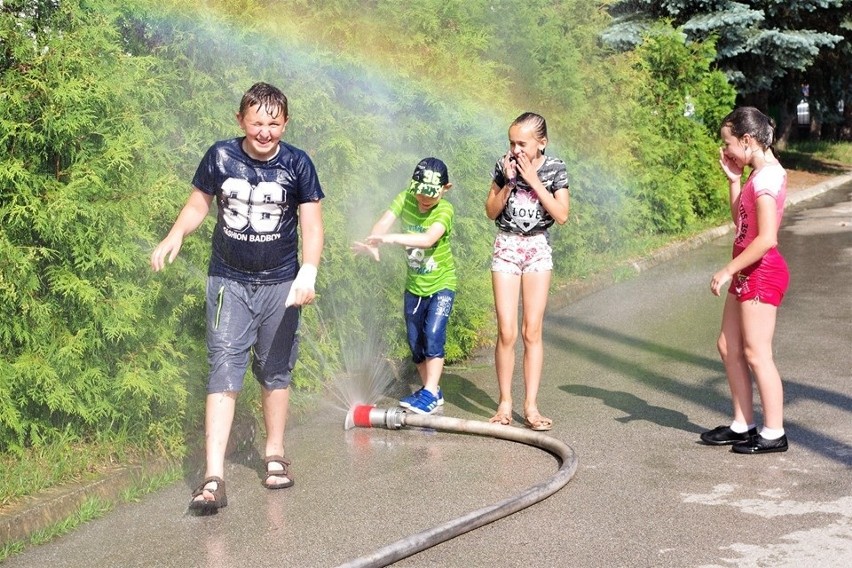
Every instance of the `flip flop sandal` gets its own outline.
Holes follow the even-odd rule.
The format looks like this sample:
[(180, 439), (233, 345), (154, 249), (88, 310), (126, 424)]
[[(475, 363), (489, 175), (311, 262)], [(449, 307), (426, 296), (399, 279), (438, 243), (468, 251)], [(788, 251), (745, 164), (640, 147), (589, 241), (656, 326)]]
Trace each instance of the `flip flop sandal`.
[[(211, 512), (227, 506), (227, 498), (224, 479), (216, 476), (212, 476), (205, 479), (192, 493), (192, 500), (189, 505), (189, 510), (204, 512)], [(211, 493), (215, 497), (211, 500), (205, 499), (196, 500), (196, 497), (203, 495), (204, 491)], [(216, 489), (212, 490), (206, 487), (209, 483), (216, 483)]]
[(544, 417), (539, 414), (535, 414), (526, 417), (524, 422), (526, 427), (527, 427), (534, 431), (548, 431), (552, 429), (553, 423), (551, 419)]
[[(266, 470), (266, 477), (263, 482), (264, 487), (268, 489), (281, 489), (290, 487), (294, 485), (294, 479), (292, 475), (289, 471), (290, 462), (283, 456), (269, 456), (265, 458)], [(273, 477), (286, 477), (289, 481), (282, 483), (272, 483), (268, 480)], [(279, 471), (269, 471), (269, 465), (270, 463), (280, 464), (282, 469)]]
[(502, 412), (497, 412), (489, 421), (489, 423), (494, 423), (502, 425), (511, 425), (512, 419), (511, 414)]

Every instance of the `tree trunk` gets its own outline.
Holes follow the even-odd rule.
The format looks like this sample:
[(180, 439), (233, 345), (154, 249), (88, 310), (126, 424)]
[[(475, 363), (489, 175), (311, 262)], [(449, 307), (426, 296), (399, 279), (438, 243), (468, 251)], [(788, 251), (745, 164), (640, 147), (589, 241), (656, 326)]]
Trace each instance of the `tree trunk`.
[(837, 139), (841, 141), (852, 141), (852, 102), (848, 102), (850, 103), (844, 104), (843, 123), (839, 126), (837, 134)]
[(786, 105), (781, 105), (780, 116), (779, 122), (776, 126), (775, 141), (774, 148), (779, 151), (783, 151), (787, 149), (792, 131), (793, 131), (796, 120), (796, 115), (789, 113), (786, 109)]

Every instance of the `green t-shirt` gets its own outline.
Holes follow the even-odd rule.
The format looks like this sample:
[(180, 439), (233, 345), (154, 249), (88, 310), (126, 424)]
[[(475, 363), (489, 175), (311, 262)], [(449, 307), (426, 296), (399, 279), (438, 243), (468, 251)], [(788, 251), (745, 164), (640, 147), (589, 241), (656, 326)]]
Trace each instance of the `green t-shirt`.
[(427, 212), (421, 213), (414, 195), (406, 190), (396, 196), (388, 209), (400, 219), (402, 233), (426, 233), (431, 225), (438, 223), (444, 226), (445, 232), (432, 247), (426, 249), (407, 247), (407, 270), (406, 289), (413, 294), (424, 297), (429, 296), (443, 289), (456, 290), (457, 280), (454, 260), (449, 243), (452, 230), (454, 211), (452, 204), (443, 199)]

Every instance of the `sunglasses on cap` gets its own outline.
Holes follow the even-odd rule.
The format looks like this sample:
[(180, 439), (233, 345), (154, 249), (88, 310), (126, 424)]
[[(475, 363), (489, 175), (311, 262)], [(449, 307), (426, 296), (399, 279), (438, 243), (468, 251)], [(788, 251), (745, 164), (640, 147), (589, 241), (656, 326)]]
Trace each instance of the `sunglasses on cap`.
[(426, 197), (434, 198), (439, 197), (443, 188), (442, 186), (411, 180), (408, 191), (416, 195), (422, 195)]

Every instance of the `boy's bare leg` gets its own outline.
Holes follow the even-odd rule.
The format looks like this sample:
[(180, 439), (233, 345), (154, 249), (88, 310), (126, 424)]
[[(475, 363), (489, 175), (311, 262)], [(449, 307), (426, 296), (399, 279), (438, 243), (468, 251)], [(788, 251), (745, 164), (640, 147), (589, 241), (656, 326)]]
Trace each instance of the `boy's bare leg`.
[[(205, 477), (218, 477), (224, 479), (224, 460), (234, 415), (237, 392), (229, 391), (220, 393), (211, 393), (207, 395), (205, 403), (205, 437), (206, 459), (206, 472)], [(212, 492), (205, 489), (202, 495), (198, 496), (195, 500), (214, 500)]]
[[(266, 431), (265, 456), (284, 456), (284, 436), (289, 403), (290, 388), (269, 390), (262, 388), (262, 406)], [(283, 484), (289, 482), (289, 477), (283, 476), (268, 477), (267, 483), (273, 485)], [(269, 471), (276, 471), (281, 470), (281, 464), (269, 463)]]
[(437, 394), (438, 389), (444, 366), (444, 358), (428, 358), (417, 365), (418, 370), (423, 386), (433, 394)]

